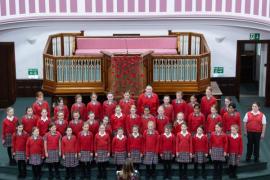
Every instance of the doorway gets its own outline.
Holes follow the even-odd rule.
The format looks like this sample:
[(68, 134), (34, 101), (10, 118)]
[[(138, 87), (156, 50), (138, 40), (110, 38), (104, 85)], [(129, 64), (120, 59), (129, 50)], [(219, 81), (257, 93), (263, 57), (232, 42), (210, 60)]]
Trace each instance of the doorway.
[(237, 90), (237, 97), (239, 101), (241, 97), (265, 97), (265, 106), (270, 106), (270, 92), (269, 94), (270, 89), (269, 85), (270, 77), (270, 66), (269, 68), (270, 62), (270, 40), (251, 41), (245, 40), (237, 41), (237, 57), (236, 68)]

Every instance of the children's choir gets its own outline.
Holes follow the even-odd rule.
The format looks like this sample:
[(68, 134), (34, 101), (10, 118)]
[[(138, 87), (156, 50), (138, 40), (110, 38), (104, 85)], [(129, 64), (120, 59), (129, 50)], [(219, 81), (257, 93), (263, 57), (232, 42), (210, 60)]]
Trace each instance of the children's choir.
[[(184, 101), (182, 92), (177, 92), (175, 98), (170, 105), (170, 96), (164, 96), (163, 104), (159, 106), (158, 96), (152, 92), (152, 86), (147, 86), (144, 93), (140, 95), (137, 103), (130, 96), (130, 92), (125, 92), (118, 105), (112, 93), (107, 93), (107, 100), (102, 103), (98, 102), (96, 93), (91, 94), (91, 101), (85, 106), (80, 95), (76, 95), (75, 102), (71, 108), (71, 117), (69, 111), (62, 98), (59, 98), (58, 104), (54, 109), (54, 119), (50, 119), (50, 110), (48, 104), (44, 99), (42, 91), (37, 93), (36, 101), (32, 106), (27, 108), (24, 116), (19, 120), (15, 117), (13, 108), (7, 108), (7, 117), (3, 120), (2, 131), (2, 143), (7, 149), (11, 165), (18, 163), (18, 177), (25, 178), (27, 160), (32, 167), (34, 179), (41, 179), (42, 164), (46, 163), (49, 170), (49, 179), (61, 179), (59, 172), (60, 163), (66, 168), (66, 179), (76, 179), (76, 167), (80, 166), (80, 175), (82, 179), (91, 178), (91, 168), (95, 163), (98, 168), (98, 179), (107, 179), (106, 170), (111, 157), (118, 171), (129, 157), (133, 161), (135, 169), (140, 170), (140, 164), (146, 165), (146, 178), (155, 177), (156, 165), (160, 162), (164, 167), (164, 179), (171, 179), (171, 165), (174, 160), (179, 164), (179, 175), (181, 179), (187, 179), (188, 164), (194, 162), (194, 178), (201, 176), (205, 179), (207, 175), (205, 167), (210, 158), (214, 167), (214, 179), (222, 179), (223, 165), (227, 159), (230, 170), (230, 178), (236, 178), (237, 168), (242, 152), (241, 119), (235, 105), (229, 97), (225, 97), (225, 105), (219, 114), (216, 107), (216, 100), (210, 87), (206, 89), (206, 94), (201, 100), (201, 105), (197, 101), (196, 95), (191, 95), (189, 104)], [(259, 109), (259, 103), (253, 103), (251, 112), (247, 112), (243, 120), (244, 124), (244, 132), (248, 138), (246, 161), (250, 161), (253, 154), (255, 161), (259, 161), (259, 149), (260, 139), (264, 138), (266, 126), (266, 117)], [(199, 166), (202, 172), (199, 173)]]

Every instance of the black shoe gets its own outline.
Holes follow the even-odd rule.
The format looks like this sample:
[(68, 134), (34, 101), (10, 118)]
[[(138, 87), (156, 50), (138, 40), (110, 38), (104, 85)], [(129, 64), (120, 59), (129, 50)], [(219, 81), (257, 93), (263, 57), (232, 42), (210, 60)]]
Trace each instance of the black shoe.
[(250, 162), (251, 160), (251, 158), (246, 158), (246, 162)]

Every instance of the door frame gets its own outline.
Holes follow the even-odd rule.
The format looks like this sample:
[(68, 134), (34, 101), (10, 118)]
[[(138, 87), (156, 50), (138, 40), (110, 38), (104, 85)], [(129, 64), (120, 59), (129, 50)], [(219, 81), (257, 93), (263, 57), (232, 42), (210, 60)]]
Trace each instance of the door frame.
[(266, 78), (265, 97), (265, 106), (269, 107), (270, 105), (270, 40), (237, 40), (237, 44), (236, 63), (236, 91), (238, 102), (240, 99), (240, 79), (241, 61), (241, 45), (242, 47), (245, 43), (258, 44), (258, 43), (267, 44), (267, 63), (265, 64), (266, 70)]

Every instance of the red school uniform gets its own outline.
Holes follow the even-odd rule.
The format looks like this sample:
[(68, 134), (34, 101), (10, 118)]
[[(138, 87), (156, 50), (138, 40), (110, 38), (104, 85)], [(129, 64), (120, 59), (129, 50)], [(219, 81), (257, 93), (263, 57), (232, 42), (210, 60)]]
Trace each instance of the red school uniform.
[(130, 98), (127, 102), (125, 99), (121, 99), (119, 102), (120, 108), (121, 106), (122, 112), (123, 114), (128, 115), (130, 114), (130, 109), (132, 105), (135, 105), (135, 100), (131, 99)]
[(44, 151), (44, 142), (42, 137), (40, 136), (39, 135), (36, 139), (32, 136), (28, 138), (26, 145), (26, 156), (28, 160), (31, 156), (32, 155), (38, 155), (42, 157), (43, 159), (45, 154)]
[(189, 103), (187, 104), (186, 105), (185, 118), (186, 119), (188, 119), (189, 115), (194, 112), (194, 105), (196, 104)]
[(143, 140), (142, 136), (138, 133), (138, 136), (134, 136), (134, 134), (130, 134), (130, 136), (128, 138), (128, 152), (131, 153), (133, 151), (137, 151), (141, 153), (142, 153), (143, 141)]
[(175, 98), (172, 102), (173, 109), (174, 113), (174, 117), (177, 117), (177, 114), (180, 112), (184, 113), (186, 118), (186, 113), (187, 103), (183, 100), (180, 101), (176, 99)]
[(163, 133), (163, 134), (160, 135), (159, 144), (159, 154), (163, 154), (168, 152), (173, 154), (174, 156), (175, 152), (175, 147), (176, 149), (175, 144), (176, 142), (175, 135), (171, 133), (170, 134), (168, 137), (167, 135)]
[(21, 121), (24, 127), (24, 130), (29, 134), (33, 133), (32, 132), (32, 128), (36, 126), (37, 126), (38, 117), (34, 115), (30, 116), (25, 115), (23, 116)]
[(176, 117), (174, 113), (174, 110), (172, 105), (171, 104), (167, 105), (164, 104), (162, 105), (164, 109), (164, 114), (167, 118), (168, 116), (169, 122), (173, 123), (175, 120), (174, 118)]
[(102, 118), (102, 104), (99, 102), (97, 101), (93, 102), (95, 101), (90, 101), (87, 105), (87, 116), (89, 112), (93, 112), (95, 115), (95, 120), (96, 118), (99, 122)]
[(154, 122), (154, 126), (156, 129), (156, 119), (153, 115), (149, 114), (148, 116), (142, 115), (141, 118), (142, 125), (141, 128), (141, 132), (144, 133), (148, 128), (148, 122), (150, 121)]
[(266, 125), (265, 119), (265, 115), (261, 112), (260, 111), (256, 114), (255, 114), (251, 111), (246, 114), (247, 118), (246, 121), (244, 117), (244, 122), (246, 122), (247, 133), (248, 132), (262, 132), (263, 126), (265, 123)]
[(169, 118), (166, 116), (162, 116), (158, 115), (156, 118), (156, 130), (157, 130), (159, 134), (163, 134), (164, 133), (164, 129), (166, 125), (170, 123)]
[(172, 132), (175, 134), (173, 135), (177, 135), (181, 130), (181, 127), (183, 123), (185, 123), (184, 119), (183, 121), (175, 121)]
[(112, 134), (112, 128), (110, 124), (106, 124), (108, 125), (105, 125), (105, 131), (111, 138)]
[(90, 120), (87, 121), (89, 125), (89, 131), (94, 135), (98, 132), (99, 126), (99, 122), (96, 120), (91, 121), (93, 120), (90, 121)]
[(98, 151), (105, 151), (110, 152), (110, 145), (111, 147), (110, 140), (110, 136), (106, 133), (103, 135), (102, 135), (98, 133), (95, 135), (94, 142), (94, 150), (97, 154)]
[(195, 134), (192, 139), (193, 147), (193, 154), (201, 152), (205, 154), (208, 154), (208, 139), (206, 135), (204, 134), (201, 135), (203, 136), (197, 136), (199, 135)]
[(195, 133), (196, 132), (198, 127), (202, 125), (203, 127), (205, 124), (205, 116), (201, 113), (198, 114), (198, 115), (194, 113), (193, 113), (189, 115), (188, 120), (188, 126), (189, 130), (191, 133)]
[(78, 150), (79, 152), (84, 151), (93, 152), (93, 143), (94, 145), (93, 139), (94, 141), (93, 134), (89, 131), (87, 132), (81, 131), (78, 136), (78, 140), (77, 138), (78, 142), (77, 141), (78, 145)]
[(229, 134), (227, 138), (228, 140), (228, 148), (227, 152), (230, 154), (235, 154), (241, 156), (243, 152), (243, 144), (241, 135), (237, 133), (237, 134), (238, 135), (234, 136), (231, 134)]
[(27, 133), (27, 132), (24, 131), (20, 134), (16, 133), (18, 132), (13, 133), (12, 140), (12, 151), (13, 153), (22, 152), (26, 153), (26, 143), (29, 136)]
[(52, 150), (53, 151), (58, 150), (59, 152), (60, 148), (59, 150), (59, 145), (61, 138), (62, 137), (60, 133), (56, 131), (56, 133), (54, 134), (50, 133), (52, 132), (47, 132), (44, 136), (43, 138), (45, 143), (46, 141), (47, 145), (47, 149), (48, 151)]
[(188, 153), (192, 153), (193, 151), (192, 137), (190, 133), (188, 132), (187, 131), (186, 135), (183, 135), (182, 131), (178, 133), (176, 137), (176, 153), (180, 153), (184, 152)]
[(141, 132), (141, 127), (142, 123), (141, 121), (141, 117), (138, 115), (137, 114), (133, 116), (133, 115), (130, 114), (126, 116), (126, 130), (128, 135), (130, 135), (132, 132), (133, 125), (134, 127), (135, 125), (139, 127), (139, 131)]
[(238, 125), (239, 129), (239, 133), (241, 134), (241, 119), (240, 114), (239, 112), (235, 112), (232, 114), (231, 114), (227, 112), (223, 115), (224, 128), (224, 132), (230, 132), (231, 130), (231, 125), (235, 124)]
[(158, 154), (159, 150), (159, 135), (157, 131), (155, 130), (151, 133), (149, 133), (149, 130), (146, 130), (143, 135), (143, 146), (142, 150), (145, 155), (147, 151), (148, 152), (152, 152), (156, 154)]
[(211, 98), (209, 99), (205, 96), (203, 96), (201, 100), (201, 112), (206, 116), (204, 117), (208, 117), (208, 116), (211, 112), (211, 107), (216, 104), (217, 104), (216, 98), (213, 96), (209, 97)]
[(205, 132), (210, 133), (210, 134), (215, 131), (215, 125), (220, 122), (223, 124), (223, 120), (221, 116), (219, 114), (213, 115), (214, 114), (209, 114), (206, 121), (206, 125)]
[(74, 154), (78, 153), (78, 144), (76, 136), (72, 135), (69, 139), (68, 136), (64, 136), (62, 139), (62, 143), (61, 145), (62, 151), (62, 155), (65, 155), (69, 153), (76, 153)]
[(72, 115), (74, 111), (78, 111), (80, 115), (80, 117), (84, 122), (87, 118), (87, 114), (86, 107), (84, 103), (74, 103), (71, 108), (71, 115)]
[(77, 138), (78, 136), (78, 135), (82, 130), (83, 125), (83, 121), (81, 120), (75, 120), (77, 121), (73, 120), (69, 122), (69, 126), (72, 130), (73, 136), (74, 134)]
[(39, 120), (38, 118), (37, 124), (37, 128), (38, 126), (40, 136), (44, 137), (43, 136), (48, 132), (49, 125), (51, 122), (50, 118), (46, 117), (46, 119), (43, 119), (42, 116)]
[(126, 136), (123, 136), (121, 140), (117, 135), (113, 138), (112, 143), (112, 153), (121, 152), (127, 152), (127, 140)]
[(225, 151), (223, 152), (227, 152), (228, 141), (227, 140), (227, 136), (226, 134), (222, 132), (223, 133), (217, 134), (216, 132), (212, 132), (209, 142), (209, 149), (216, 148), (221, 148)]
[(122, 112), (120, 115), (114, 114), (111, 116), (111, 120), (112, 130), (114, 134), (119, 128), (122, 128), (125, 132), (125, 121), (126, 117)]
[(223, 106), (225, 107), (222, 107), (220, 111), (220, 114), (223, 118), (223, 116), (227, 111), (228, 113), (228, 111), (227, 107)]
[(64, 118), (67, 122), (69, 119), (69, 111), (67, 106), (66, 105), (60, 106), (59, 105), (55, 107), (54, 110), (54, 120), (56, 120), (58, 115), (58, 112), (63, 112), (64, 114)]
[(104, 101), (102, 106), (103, 112), (103, 117), (106, 116), (110, 117), (109, 118), (115, 113), (115, 109), (117, 105), (117, 102), (115, 101), (110, 102), (107, 100), (105, 101)]
[(137, 105), (138, 107), (138, 114), (141, 115), (142, 115), (144, 111), (144, 107), (147, 106), (150, 108), (150, 114), (152, 114), (154, 116), (158, 115), (157, 114), (157, 109), (159, 105), (159, 99), (157, 94), (153, 93), (151, 94), (153, 95), (149, 96), (144, 93), (143, 93), (139, 96)]
[(50, 109), (49, 105), (47, 101), (43, 100), (42, 102), (35, 101), (32, 105), (34, 115), (35, 115), (40, 118), (41, 117), (41, 113), (42, 109), (46, 109), (48, 114), (47, 115), (49, 118), (50, 116)]
[(10, 147), (12, 142), (12, 137), (13, 133), (17, 132), (16, 131), (16, 127), (18, 120), (18, 118), (14, 116), (11, 118), (10, 119), (12, 119), (13, 120), (9, 120), (9, 119), (9, 117), (7, 117), (3, 120), (2, 125), (2, 140), (5, 140), (5, 143), (7, 147)]
[(68, 127), (68, 121), (64, 120), (57, 120), (55, 121), (56, 129), (63, 137), (65, 135), (67, 127)]

